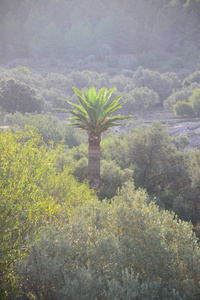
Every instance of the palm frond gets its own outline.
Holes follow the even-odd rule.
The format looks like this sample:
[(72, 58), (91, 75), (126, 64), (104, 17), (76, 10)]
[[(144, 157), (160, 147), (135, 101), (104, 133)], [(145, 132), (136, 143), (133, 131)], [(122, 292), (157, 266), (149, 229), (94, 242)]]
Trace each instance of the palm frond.
[(90, 102), (90, 103), (94, 105), (95, 103), (96, 98), (97, 94), (96, 96), (96, 92), (93, 86), (91, 89), (90, 87), (88, 94), (88, 98)]
[(74, 105), (74, 104), (67, 100), (63, 98), (60, 97), (56, 99), (59, 100), (63, 101), (72, 106)]
[(87, 117), (86, 116), (81, 114), (78, 112), (72, 110), (70, 111), (71, 115), (72, 115), (77, 118), (83, 122), (88, 122), (87, 119)]
[(104, 132), (105, 131), (109, 128), (118, 126), (122, 126), (122, 124), (120, 123), (112, 123), (110, 124), (105, 124), (100, 127), (100, 132)]
[(90, 104), (86, 99), (84, 95), (84, 92), (86, 91), (81, 92), (80, 90), (75, 87), (73, 87), (73, 88), (78, 99), (81, 106), (82, 106), (86, 111), (88, 107), (91, 107)]
[(87, 126), (79, 122), (72, 122), (71, 125), (72, 125), (83, 130), (88, 130)]
[[(74, 108), (84, 115), (87, 116), (88, 116), (87, 112), (82, 106), (78, 105), (76, 105), (75, 103)], [(69, 111), (69, 110), (68, 109), (68, 111)], [(71, 111), (72, 111), (72, 110), (71, 109)]]
[(117, 110), (121, 108), (122, 108), (123, 104), (127, 101), (130, 99), (127, 99), (123, 100), (119, 102), (118, 103), (119, 99), (113, 99), (113, 100), (110, 106), (106, 109), (105, 109), (103, 114), (101, 115), (105, 118), (107, 117)]
[(107, 90), (106, 97), (106, 102), (108, 102), (109, 101), (111, 96), (114, 92), (116, 89), (116, 87), (111, 88), (108, 92)]
[(88, 92), (87, 90), (81, 91), (77, 88), (73, 87), (75, 93), (78, 99), (79, 104), (74, 104), (67, 100), (60, 98), (59, 99), (65, 102), (74, 109), (56, 109), (70, 113), (72, 117), (70, 120), (71, 124), (79, 128), (87, 131), (96, 133), (104, 131), (110, 127), (115, 126), (120, 126), (122, 123), (115, 123), (115, 121), (118, 121), (133, 118), (133, 116), (111, 116), (114, 112), (121, 108), (128, 99), (120, 101), (121, 95), (116, 96), (114, 99), (110, 100), (115, 88), (108, 90), (104, 87), (100, 89), (98, 93), (96, 93), (95, 88), (91, 87)]
[(108, 122), (118, 121), (123, 120), (130, 119), (134, 119), (134, 116), (114, 116), (108, 119), (110, 120)]
[(96, 118), (97, 124), (100, 119), (103, 112), (103, 107), (106, 101), (107, 88), (106, 90), (106, 88), (102, 88), (99, 92), (97, 96), (97, 103), (96, 114)]
[(66, 109), (62, 108), (53, 108), (53, 111), (62, 111), (67, 112)]

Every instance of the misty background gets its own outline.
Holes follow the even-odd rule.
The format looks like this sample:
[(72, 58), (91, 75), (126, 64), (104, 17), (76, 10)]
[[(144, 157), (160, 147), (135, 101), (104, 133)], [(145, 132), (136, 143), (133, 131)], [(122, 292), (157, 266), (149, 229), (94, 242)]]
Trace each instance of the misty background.
[(188, 73), (196, 68), (199, 63), (200, 31), (200, 0), (109, 0), (83, 0), (79, 1), (61, 0), (0, 0), (0, 55), (1, 63), (16, 58), (48, 58), (52, 66), (58, 65), (60, 60), (64, 63), (76, 62), (76, 67), (82, 67), (87, 68), (87, 64), (93, 64), (97, 61), (105, 63), (106, 56), (115, 56), (115, 58), (106, 59), (109, 67), (116, 67), (120, 65), (120, 54), (132, 54), (127, 59), (128, 67), (133, 70), (139, 66), (166, 71), (186, 69)]

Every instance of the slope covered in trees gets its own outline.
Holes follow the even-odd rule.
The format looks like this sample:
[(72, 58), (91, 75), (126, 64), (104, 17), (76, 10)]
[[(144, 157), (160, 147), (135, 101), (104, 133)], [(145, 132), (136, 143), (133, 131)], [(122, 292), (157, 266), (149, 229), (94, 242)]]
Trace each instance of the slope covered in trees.
[[(138, 120), (125, 123), (121, 132), (116, 128), (103, 134), (101, 145), (101, 172), (102, 184), (98, 199), (88, 187), (87, 178), (87, 135), (70, 126), (65, 120), (68, 115), (55, 114), (54, 108), (70, 109), (69, 105), (57, 99), (64, 98), (76, 106), (77, 100), (72, 87), (87, 91), (92, 85), (96, 90), (117, 88), (113, 96), (122, 95), (122, 99), (131, 98), (125, 104), (121, 113), (125, 115), (155, 112), (161, 115), (164, 109), (186, 116), (192, 111), (191, 119), (199, 122), (200, 60), (200, 0), (109, 0), (80, 0), (75, 1), (65, 0), (0, 0), (0, 65), (0, 88), (1, 124), (10, 127), (0, 131), (0, 298), (4, 300), (37, 299), (59, 300), (72, 299), (175, 299), (198, 300), (200, 296), (200, 252), (198, 240), (195, 235), (200, 236), (200, 180), (200, 150), (189, 148), (189, 141), (186, 135), (171, 136), (164, 125), (157, 121), (149, 126)], [(38, 71), (37, 66), (44, 61)], [(43, 69), (45, 63), (48, 67)]]
[(0, 214), (0, 299), (15, 299), (12, 290), (15, 286), (15, 267), (16, 261), (20, 260), (26, 253), (30, 245), (37, 239), (42, 228), (52, 224), (57, 227), (60, 227), (69, 220), (75, 206), (79, 206), (86, 202), (91, 202), (93, 197), (88, 187), (82, 184), (78, 184), (74, 177), (71, 175), (68, 167), (58, 168), (58, 158), (62, 148), (47, 147), (40, 136), (30, 128), (25, 131), (14, 134), (8, 131), (4, 133), (0, 130), (0, 193), (1, 197)]
[[(200, 269), (199, 271), (200, 250), (191, 224), (180, 220), (174, 214), (155, 205), (155, 201), (160, 205), (164, 198), (158, 190), (167, 191), (185, 196), (187, 206), (189, 193), (197, 196), (199, 181), (199, 170), (196, 163), (199, 158), (199, 152), (185, 154), (191, 156), (183, 167), (184, 153), (176, 152), (165, 129), (158, 123), (144, 131), (138, 129), (129, 135), (125, 134), (117, 139), (106, 138), (103, 147), (103, 157), (112, 162), (117, 161), (123, 168), (130, 164), (130, 158), (135, 162), (136, 184), (142, 186), (142, 176), (146, 174), (146, 187), (149, 195), (143, 190), (134, 186), (132, 179), (133, 173), (129, 173), (126, 182), (120, 192), (112, 199), (100, 201), (91, 193), (87, 185), (78, 183), (71, 174), (71, 169), (67, 160), (63, 164), (63, 155), (60, 148), (47, 147), (39, 135), (28, 128), (23, 132), (13, 133), (9, 131), (0, 133), (0, 151), (1, 155), (0, 166), (1, 186), (0, 184), (1, 202), (0, 210), (1, 218), (1, 236), (0, 251), (1, 255), (0, 292), (1, 299), (78, 299), (83, 296), (88, 299), (115, 299), (119, 297), (125, 299), (161, 299), (165, 298), (186, 299), (199, 299), (200, 290), (199, 283)], [(176, 202), (176, 208), (183, 209), (183, 199), (180, 195)], [(188, 173), (192, 186), (186, 187)], [(157, 199), (152, 198), (152, 192), (157, 192)], [(173, 162), (170, 171), (168, 163), (169, 159)], [(181, 141), (175, 140), (174, 144), (181, 146)], [(151, 188), (149, 184), (153, 174), (154, 178)], [(180, 179), (176, 177), (176, 172), (183, 175)], [(163, 173), (166, 181), (159, 181)], [(143, 154), (137, 151), (145, 146)], [(126, 155), (121, 154), (122, 145)], [(161, 154), (158, 158), (154, 148)], [(146, 162), (150, 159), (148, 171)], [(105, 173), (113, 169), (113, 164)], [(188, 214), (188, 207), (184, 210)]]
[(135, 54), (140, 65), (156, 68), (166, 63), (177, 68), (194, 65), (198, 62), (200, 41), (200, 4), (199, 0), (163, 0), (159, 1), (155, 0), (123, 0), (113, 1), (95, 0), (73, 1), (65, 0), (51, 1), (2, 0), (0, 4), (0, 55), (7, 58), (20, 57), (49, 57), (54, 64), (57, 58), (68, 61), (74, 58), (79, 59), (87, 58), (91, 63), (94, 59), (104, 59), (106, 55), (129, 53)]
[[(171, 137), (164, 126), (159, 123), (155, 123), (148, 127), (137, 127), (135, 123), (128, 124), (120, 134), (107, 133), (102, 142), (102, 182), (101, 199), (107, 197), (109, 201), (98, 202), (85, 184), (78, 184), (72, 174), (80, 181), (84, 182), (87, 177), (87, 151), (86, 138), (70, 126), (50, 115), (25, 113), (6, 114), (3, 111), (4, 121), (10, 122), (10, 129), (14, 132), (20, 128), (24, 131), (13, 134), (9, 131), (1, 134), (1, 162), (1, 213), (1, 275), (0, 290), (2, 299), (30, 299), (34, 297), (38, 299), (80, 299), (80, 295), (92, 298), (98, 294), (99, 299), (113, 299), (127, 295), (128, 299), (150, 299), (160, 299), (165, 296), (181, 299), (199, 299), (199, 247), (193, 232), (194, 228), (185, 221), (192, 221), (198, 234), (199, 232), (199, 178), (200, 170), (199, 159), (200, 155), (199, 150), (189, 150), (186, 136)], [(63, 140), (63, 151), (52, 148), (52, 143), (58, 144)], [(33, 131), (33, 127), (37, 127), (44, 140)], [(174, 217), (173, 211), (179, 216)], [(27, 123), (30, 128), (24, 128)]]

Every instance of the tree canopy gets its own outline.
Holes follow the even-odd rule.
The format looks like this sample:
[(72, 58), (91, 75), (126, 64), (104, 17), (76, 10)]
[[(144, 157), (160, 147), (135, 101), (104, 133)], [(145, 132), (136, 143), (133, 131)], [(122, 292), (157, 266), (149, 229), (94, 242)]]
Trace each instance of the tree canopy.
[(69, 112), (73, 116), (71, 124), (81, 129), (85, 130), (89, 133), (94, 133), (98, 134), (104, 132), (109, 128), (115, 126), (121, 126), (121, 123), (116, 123), (114, 122), (126, 119), (133, 118), (133, 116), (113, 116), (111, 115), (123, 106), (123, 104), (129, 99), (125, 100), (119, 101), (122, 96), (121, 95), (117, 96), (113, 99), (110, 98), (115, 90), (115, 88), (108, 90), (105, 88), (101, 88), (97, 94), (93, 86), (89, 91), (81, 91), (74, 87), (75, 93), (79, 101), (79, 105), (71, 103), (67, 100), (60, 98), (62, 100), (74, 108), (74, 109), (67, 110), (63, 109), (65, 111)]
[(13, 135), (10, 131), (4, 132), (0, 131), (0, 193), (1, 197), (0, 214), (0, 295), (1, 300), (7, 296), (12, 298), (9, 294), (15, 285), (15, 273), (14, 266), (15, 262), (25, 255), (30, 244), (37, 238), (42, 227), (52, 223), (56, 226), (61, 226), (69, 219), (74, 207), (92, 199), (89, 189), (86, 185), (78, 184), (67, 167), (63, 168), (58, 171), (57, 165), (61, 148), (47, 147), (40, 136), (35, 132), (29, 129), (24, 132), (18, 132)]
[(150, 200), (143, 190), (134, 190), (134, 186), (129, 183), (122, 190), (110, 203), (106, 202), (95, 201), (84, 207), (76, 209), (73, 220), (69, 221), (69, 225), (58, 231), (52, 227), (44, 229), (41, 235), (41, 240), (35, 243), (31, 248), (29, 254), (18, 266), (18, 273), (21, 277), (21, 286), (27, 293), (31, 294), (37, 299), (78, 299), (82, 298), (93, 299), (162, 299), (167, 298), (184, 299), (199, 299), (199, 279), (200, 271), (199, 267), (200, 253), (199, 246), (189, 223), (178, 221), (174, 214), (167, 211), (160, 211)]
[(117, 1), (112, 0), (108, 2), (101, 0), (92, 1), (90, 0), (73, 2), (60, 0), (59, 1), (51, 0), (47, 2), (46, 0), (32, 2), (24, 0), (19, 1), (7, 0), (1, 0), (0, 53), (4, 56), (9, 58), (16, 57), (48, 57), (52, 59), (59, 58), (70, 60), (71, 57), (86, 57), (92, 54), (101, 58), (102, 53), (101, 51), (103, 44), (114, 53), (132, 53), (137, 54), (141, 65), (148, 66), (157, 66), (167, 60), (170, 54), (173, 56), (171, 63), (182, 60), (184, 64), (195, 64), (198, 59), (198, 48), (200, 43), (199, 6), (199, 0), (189, 1), (174, 1), (166, 0), (158, 1), (154, 0), (130, 1), (129, 0)]

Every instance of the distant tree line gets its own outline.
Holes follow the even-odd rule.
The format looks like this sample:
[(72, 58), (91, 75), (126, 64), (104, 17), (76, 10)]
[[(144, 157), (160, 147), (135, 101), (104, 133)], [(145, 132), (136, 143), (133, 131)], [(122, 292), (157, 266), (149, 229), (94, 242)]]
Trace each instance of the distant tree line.
[[(89, 0), (81, 1), (59, 0), (25, 1), (27, 0), (2, 0), (0, 6), (0, 54), (4, 57), (10, 58), (17, 57), (48, 57), (54, 64), (57, 57), (69, 61), (74, 58), (80, 58), (87, 57), (88, 60), (92, 60), (94, 55), (96, 59), (104, 59), (106, 55), (121, 53), (131, 53), (136, 54), (140, 65), (153, 68), (158, 67), (167, 61), (172, 66), (179, 69), (185, 65), (187, 66), (194, 65), (198, 62), (200, 42), (200, 4), (199, 0), (163, 0), (159, 1), (155, 0), (124, 0), (112, 1), (97, 0), (93, 1)], [(116, 63), (112, 61), (111, 64)]]
[(165, 72), (163, 73), (140, 66), (135, 72), (125, 69), (113, 76), (106, 72), (99, 73), (92, 71), (72, 71), (65, 74), (60, 74), (51, 72), (44, 76), (37, 73), (32, 73), (26, 66), (18, 66), (8, 70), (0, 67), (0, 105), (4, 112), (11, 113), (18, 111), (23, 114), (27, 112), (51, 112), (55, 107), (67, 108), (71, 107), (58, 98), (63, 98), (73, 103), (77, 103), (77, 99), (75, 95), (72, 87), (76, 86), (79, 89), (88, 89), (93, 86), (98, 90), (105, 86), (108, 89), (115, 87), (116, 89), (113, 96), (122, 95), (124, 99), (129, 98), (130, 100), (123, 106), (123, 113), (132, 114), (155, 110), (158, 107), (173, 111), (174, 110), (176, 115), (199, 115), (200, 109), (200, 72), (198, 69), (187, 76), (183, 76), (174, 72)]

